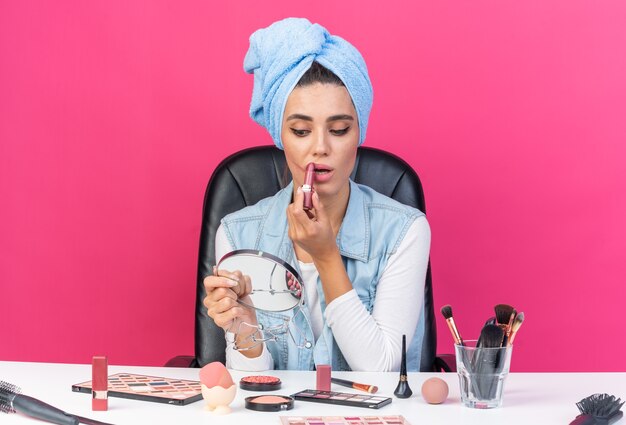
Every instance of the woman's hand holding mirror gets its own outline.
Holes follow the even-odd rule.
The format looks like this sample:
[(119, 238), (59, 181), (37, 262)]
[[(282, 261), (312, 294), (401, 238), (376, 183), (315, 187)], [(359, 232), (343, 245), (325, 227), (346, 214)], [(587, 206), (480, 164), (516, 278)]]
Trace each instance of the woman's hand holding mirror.
[(249, 357), (255, 357), (261, 354), (262, 346), (255, 347), (256, 343), (250, 338), (256, 331), (258, 325), (255, 311), (245, 305), (252, 303), (249, 295), (252, 289), (250, 277), (237, 270), (233, 272), (227, 270), (214, 268), (214, 274), (205, 278), (204, 283), (207, 295), (204, 300), (204, 304), (207, 308), (207, 314), (213, 319), (217, 326), (221, 327), (224, 331), (234, 333), (237, 340), (237, 346), (248, 350), (243, 354)]
[[(296, 270), (287, 263), (271, 254), (255, 250), (237, 250), (226, 254), (219, 261), (214, 271), (214, 275), (206, 278), (204, 282), (207, 292), (205, 300), (209, 315), (222, 329), (235, 335), (233, 347), (248, 357), (254, 357), (261, 354), (264, 342), (277, 340), (280, 335), (289, 334), (294, 338), (289, 329), (292, 314), (298, 314), (303, 301), (303, 283)], [(282, 323), (258, 323), (256, 310), (263, 312), (285, 312)], [(306, 339), (302, 346), (309, 349), (314, 345)], [(296, 332), (303, 333), (296, 325)], [(308, 321), (305, 315), (303, 320)]]
[(252, 288), (250, 277), (238, 271), (231, 272), (223, 269), (219, 270), (219, 274), (215, 273), (218, 271), (214, 269), (214, 274), (205, 278), (204, 281), (205, 289), (207, 294), (203, 302), (207, 310), (208, 315), (215, 321), (216, 325), (227, 331), (231, 331), (231, 328), (241, 322), (246, 322), (252, 324), (256, 324), (256, 316), (253, 310), (244, 306), (239, 303), (239, 299), (250, 304), (249, 297)]

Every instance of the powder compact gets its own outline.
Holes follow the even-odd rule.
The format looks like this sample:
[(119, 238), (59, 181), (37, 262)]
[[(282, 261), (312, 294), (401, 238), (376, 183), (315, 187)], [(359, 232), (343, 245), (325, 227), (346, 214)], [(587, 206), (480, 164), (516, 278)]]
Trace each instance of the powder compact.
[(292, 409), (294, 405), (294, 399), (290, 397), (281, 395), (262, 395), (258, 396), (247, 397), (245, 400), (245, 408), (252, 410), (270, 412), (275, 412)]
[(278, 378), (273, 376), (259, 375), (254, 376), (246, 376), (241, 379), (239, 385), (241, 389), (251, 391), (272, 391), (277, 390), (281, 388), (281, 380)]

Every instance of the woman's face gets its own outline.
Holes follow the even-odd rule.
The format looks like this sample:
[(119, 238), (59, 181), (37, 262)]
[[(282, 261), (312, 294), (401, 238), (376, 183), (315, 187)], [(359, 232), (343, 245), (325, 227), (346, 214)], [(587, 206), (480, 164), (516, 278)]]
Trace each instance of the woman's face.
[(359, 138), (359, 128), (357, 115), (350, 96), (345, 87), (332, 84), (317, 83), (304, 87), (296, 87), (287, 99), (282, 128), (282, 138), (286, 159), (294, 181), (294, 188), (303, 185), (307, 163), (312, 162), (316, 163), (316, 172), (314, 184), (315, 190), (322, 199), (340, 195), (347, 197), (349, 193), (349, 177), (354, 166)]

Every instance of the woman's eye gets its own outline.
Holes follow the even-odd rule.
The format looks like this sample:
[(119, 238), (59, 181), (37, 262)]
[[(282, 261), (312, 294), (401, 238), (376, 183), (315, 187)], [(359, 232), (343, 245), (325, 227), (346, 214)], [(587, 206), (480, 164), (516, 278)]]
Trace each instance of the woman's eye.
[(292, 128), (290, 128), (293, 134), (299, 137), (303, 137), (307, 136), (310, 132), (310, 130), (304, 130)]
[(330, 133), (336, 136), (341, 136), (345, 134), (349, 131), (350, 127), (349, 126), (343, 129), (332, 129), (331, 128)]

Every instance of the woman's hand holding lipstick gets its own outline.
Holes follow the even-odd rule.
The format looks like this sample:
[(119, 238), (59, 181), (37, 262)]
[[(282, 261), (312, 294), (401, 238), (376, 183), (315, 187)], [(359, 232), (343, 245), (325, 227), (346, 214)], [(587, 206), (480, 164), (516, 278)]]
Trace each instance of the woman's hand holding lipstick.
[(347, 275), (336, 240), (336, 234), (324, 207), (317, 193), (313, 193), (312, 197), (313, 209), (307, 212), (313, 213), (313, 219), (309, 218), (301, 206), (305, 195), (299, 187), (294, 197), (293, 203), (288, 206), (287, 211), (289, 238), (293, 241), (296, 251), (300, 249), (310, 256), (310, 259), (298, 252), (298, 259), (305, 262), (313, 262), (319, 273), (326, 302), (328, 304), (338, 297), (344, 294), (352, 289), (352, 284)]
[(304, 193), (301, 188), (297, 188), (293, 203), (288, 206), (287, 210), (288, 230), (290, 239), (299, 247), (308, 253), (314, 259), (323, 259), (335, 253), (338, 249), (336, 243), (336, 236), (317, 193), (312, 193), (312, 201), (313, 209), (306, 211), (302, 208), (304, 197)]

